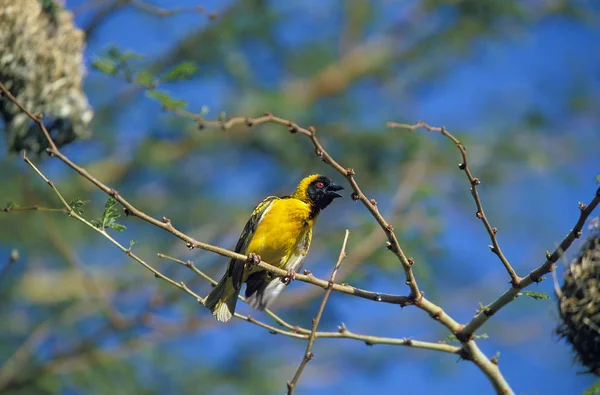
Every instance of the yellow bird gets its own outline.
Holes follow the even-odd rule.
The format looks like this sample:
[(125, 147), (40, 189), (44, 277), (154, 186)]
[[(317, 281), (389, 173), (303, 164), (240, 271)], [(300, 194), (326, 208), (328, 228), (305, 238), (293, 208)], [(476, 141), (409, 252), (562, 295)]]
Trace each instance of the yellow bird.
[[(246, 255), (255, 254), (260, 259), (277, 267), (288, 270), (290, 279), (294, 278), (295, 272), (300, 270), (311, 243), (313, 225), (321, 210), (328, 206), (335, 198), (343, 197), (336, 192), (344, 189), (325, 176), (316, 174), (307, 177), (302, 180), (293, 194), (281, 197), (269, 196), (257, 205), (245, 226), (235, 248), (235, 252)], [(269, 306), (289, 283), (250, 263), (240, 260), (232, 259), (229, 263), (227, 271), (218, 284), (206, 298), (205, 305), (211, 311), (218, 321), (225, 322), (231, 319), (235, 311), (238, 296), (243, 282), (247, 284), (245, 295), (248, 304), (255, 309), (263, 310)]]

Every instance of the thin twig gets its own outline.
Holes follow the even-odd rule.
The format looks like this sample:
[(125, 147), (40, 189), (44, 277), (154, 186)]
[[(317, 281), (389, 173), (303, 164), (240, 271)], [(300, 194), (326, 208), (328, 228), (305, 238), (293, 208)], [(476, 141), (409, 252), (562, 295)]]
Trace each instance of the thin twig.
[(205, 7), (199, 6), (184, 8), (164, 9), (154, 5), (141, 0), (126, 0), (130, 5), (137, 8), (142, 11), (151, 14), (161, 17), (166, 17), (184, 13), (196, 13), (204, 15), (210, 19), (215, 19), (218, 14), (216, 13), (207, 13), (204, 8)]
[(2, 212), (7, 212), (5, 213), (12, 212), (33, 211), (56, 212), (67, 213), (67, 210), (64, 208), (55, 208), (45, 207), (37, 205), (29, 206), (8, 205), (0, 210)]
[(387, 126), (391, 128), (402, 128), (412, 131), (422, 127), (431, 132), (438, 132), (452, 141), (460, 152), (462, 158), (462, 162), (458, 166), (466, 175), (470, 184), (470, 190), (477, 208), (476, 217), (480, 219), (484, 225), (490, 238), (491, 244), (490, 249), (499, 259), (505, 268), (511, 279), (511, 284), (517, 288), (521, 280), (503, 253), (501, 249), (496, 235), (498, 230), (491, 225), (485, 214), (483, 207), (477, 188), (481, 181), (472, 175), (471, 171), (468, 165), (466, 150), (465, 146), (443, 126), (439, 127), (431, 126), (421, 120), (415, 124), (405, 124), (393, 122), (388, 122)]
[(573, 228), (552, 254), (547, 253), (546, 260), (542, 265), (532, 271), (520, 281), (518, 288), (511, 287), (493, 302), (478, 312), (469, 323), (465, 325), (461, 331), (460, 336), (464, 338), (469, 338), (494, 314), (517, 297), (520, 291), (533, 283), (538, 283), (543, 280), (542, 276), (553, 270), (555, 264), (576, 239), (580, 237), (582, 229), (587, 219), (600, 203), (600, 188), (598, 188), (593, 198), (589, 204), (580, 206), (580, 214), (577, 222)]
[(329, 286), (326, 290), (318, 311), (315, 317), (312, 321), (312, 328), (308, 340), (306, 349), (302, 360), (292, 380), (287, 382), (288, 395), (292, 395), (299, 379), (309, 361), (313, 358), (312, 348), (315, 340), (318, 327), (320, 321), (326, 304), (331, 292), (337, 272), (346, 254), (346, 247), (349, 234), (349, 230), (346, 230), (339, 256), (330, 277)]

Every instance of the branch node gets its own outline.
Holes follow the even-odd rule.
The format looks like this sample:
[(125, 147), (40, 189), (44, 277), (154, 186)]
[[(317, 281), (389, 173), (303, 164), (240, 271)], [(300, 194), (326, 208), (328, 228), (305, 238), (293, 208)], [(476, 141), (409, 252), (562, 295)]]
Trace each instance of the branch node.
[(107, 193), (114, 198), (117, 198), (115, 197), (119, 196), (119, 192), (113, 188), (110, 188), (109, 192)]
[(492, 230), (492, 232), (494, 235), (497, 234), (498, 230), (496, 227), (493, 227)]
[(479, 219), (482, 219), (483, 217), (483, 213), (482, 215), (481, 211), (477, 211), (476, 213), (476, 217)]
[(412, 257), (408, 257), (407, 262), (408, 260), (408, 264), (412, 267), (414, 264), (414, 258)]
[(370, 199), (370, 201), (371, 205), (376, 206), (377, 206), (377, 201), (374, 199)]
[(465, 170), (466, 168), (466, 163), (462, 162), (458, 164), (459, 169), (461, 170)]
[(477, 185), (481, 184), (481, 181), (477, 178), (473, 178), (472, 180), (472, 184), (476, 186)]
[(265, 112), (262, 114), (266, 117), (272, 117), (272, 113), (270, 112)]
[(351, 195), (352, 200), (355, 201), (359, 200), (360, 198), (359, 194), (355, 192), (354, 191)]
[(387, 232), (392, 233), (393, 233), (394, 229), (393, 225), (389, 224), (387, 224), (386, 229)]
[(316, 128), (314, 126), (309, 126), (307, 129), (313, 136), (316, 132)]
[(186, 247), (191, 250), (194, 249), (194, 245), (191, 241), (187, 241), (186, 243)]
[(385, 243), (387, 249), (391, 251), (393, 251), (393, 246), (391, 242), (387, 241)]
[(347, 168), (346, 170), (346, 174), (347, 176), (351, 176), (355, 175), (355, 170), (352, 168)]
[(587, 205), (583, 203), (579, 202), (579, 208), (582, 212), (583, 211), (587, 208)]
[(127, 216), (131, 215), (131, 214), (130, 210), (126, 207), (124, 207), (123, 210), (124, 214)]
[(204, 129), (205, 125), (203, 121), (198, 121), (197, 124), (197, 128), (201, 130)]
[(169, 225), (171, 224), (171, 220), (168, 218), (164, 216), (162, 218), (162, 222), (165, 224)]
[(312, 273), (310, 270), (306, 269), (304, 269), (303, 274), (308, 276), (313, 274)]
[(497, 254), (497, 250), (494, 246), (490, 245), (488, 245), (488, 247), (492, 253), (493, 253)]

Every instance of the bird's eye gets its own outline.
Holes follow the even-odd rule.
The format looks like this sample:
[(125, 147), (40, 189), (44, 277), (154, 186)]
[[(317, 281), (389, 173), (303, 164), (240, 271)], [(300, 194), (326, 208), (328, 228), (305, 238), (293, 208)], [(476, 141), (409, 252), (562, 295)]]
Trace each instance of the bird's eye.
[(319, 188), (320, 189), (324, 187), (324, 183), (320, 181), (316, 183), (317, 188)]

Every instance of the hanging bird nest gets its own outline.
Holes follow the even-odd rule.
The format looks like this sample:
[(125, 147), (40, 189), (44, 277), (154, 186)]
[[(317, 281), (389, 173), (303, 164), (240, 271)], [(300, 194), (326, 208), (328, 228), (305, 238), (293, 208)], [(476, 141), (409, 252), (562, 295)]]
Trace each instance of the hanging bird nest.
[(589, 369), (588, 372), (600, 376), (600, 231), (595, 231), (582, 247), (578, 256), (569, 266), (565, 275), (565, 280), (559, 295), (559, 308), (562, 322), (556, 331), (560, 336), (565, 338), (572, 346), (580, 362)]
[[(25, 107), (35, 114), (44, 114), (44, 122), (58, 146), (89, 136), (89, 124), (93, 115), (86, 96), (82, 89), (82, 82), (85, 70), (83, 64), (84, 33), (73, 25), (73, 16), (54, 0), (0, 0), (0, 80)], [(9, 151), (19, 152), (24, 149), (30, 152), (42, 153), (48, 145), (37, 126), (11, 102), (6, 97), (0, 97), (0, 116), (3, 121), (7, 144)]]

